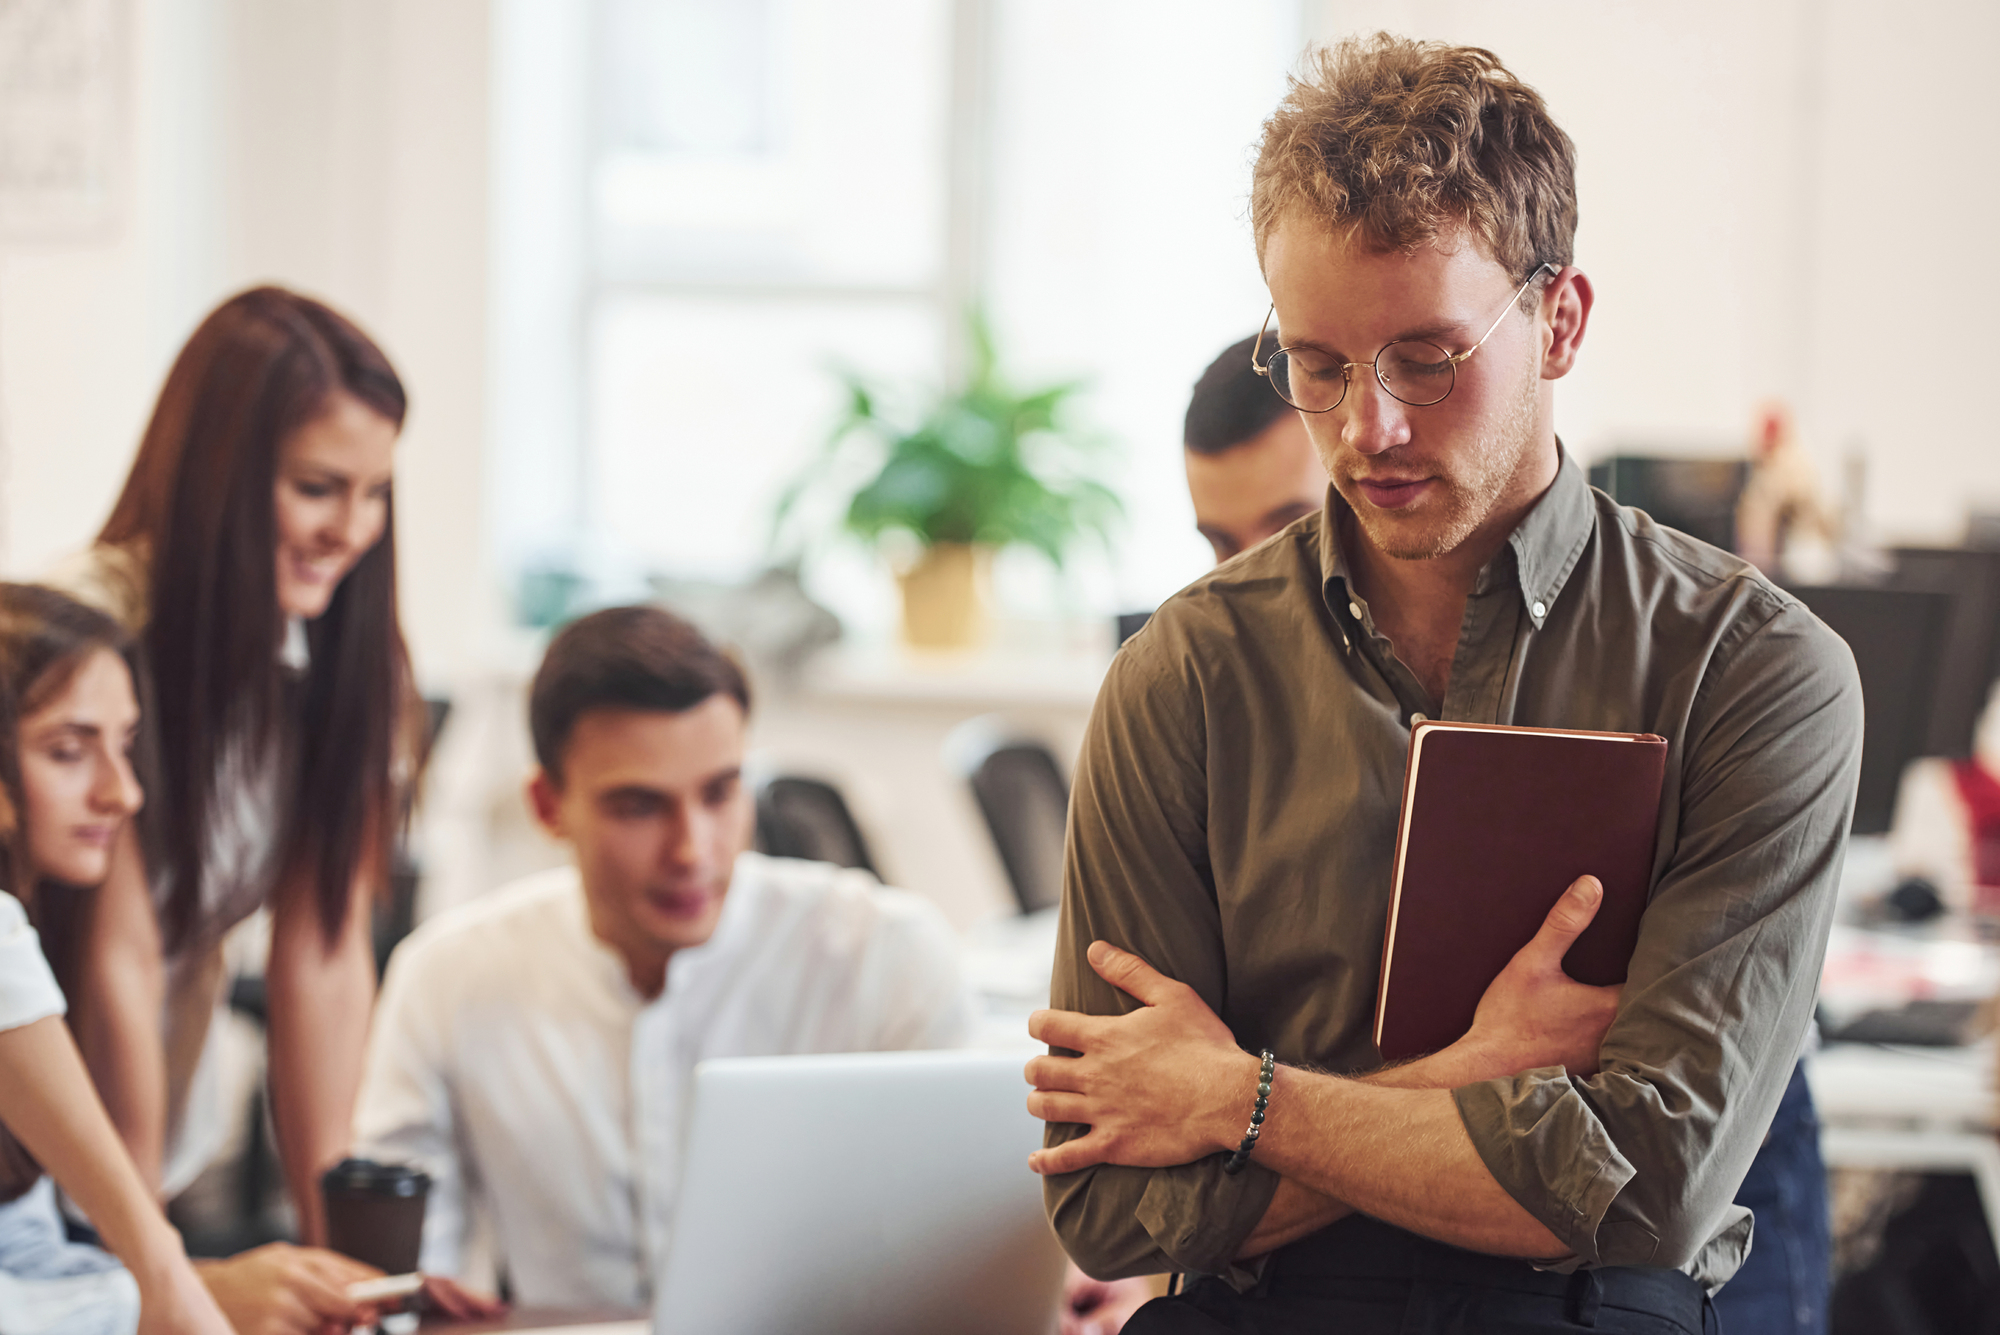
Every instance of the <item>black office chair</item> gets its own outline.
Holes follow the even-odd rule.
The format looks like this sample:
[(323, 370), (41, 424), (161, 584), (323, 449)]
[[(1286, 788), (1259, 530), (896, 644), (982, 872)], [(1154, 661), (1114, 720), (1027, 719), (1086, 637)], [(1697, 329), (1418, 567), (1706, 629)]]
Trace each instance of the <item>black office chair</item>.
[(1951, 604), (1943, 634), (1934, 692), (1931, 696), (1923, 754), (1964, 759), (1972, 754), (1976, 727), (2000, 670), (2000, 550), (1904, 548), (1893, 550), (1894, 568), (1883, 580), (1888, 588), (1940, 591), (1950, 596)]
[(1931, 590), (1849, 585), (1802, 585), (1789, 588), (1811, 612), (1847, 642), (1853, 654), (1862, 689), (1864, 719), (1861, 762), (1852, 832), (1865, 835), (1889, 833), (1903, 772), (1910, 761), (1924, 755), (1938, 691), (1953, 602), (1950, 594)]
[(833, 863), (839, 867), (860, 869), (879, 875), (863, 835), (839, 789), (824, 780), (786, 774), (768, 780), (757, 791), (755, 833), (757, 850), (767, 855)]
[(1712, 459), (1620, 453), (1592, 464), (1588, 471), (1589, 482), (1622, 503), (1645, 511), (1659, 522), (1726, 550), (1736, 549), (1735, 509), (1749, 477), (1750, 465), (1745, 459)]
[(947, 744), (947, 755), (970, 785), (1023, 915), (1060, 904), (1069, 786), (1058, 761), (1048, 745), (1008, 730), (993, 720), (981, 717), (959, 727)]

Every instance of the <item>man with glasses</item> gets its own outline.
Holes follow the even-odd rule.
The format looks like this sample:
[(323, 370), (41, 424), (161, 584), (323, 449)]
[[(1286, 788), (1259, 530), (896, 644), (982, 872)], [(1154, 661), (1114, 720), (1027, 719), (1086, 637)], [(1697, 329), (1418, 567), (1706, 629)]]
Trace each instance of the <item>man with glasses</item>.
[[(1102, 690), (1076, 776), (1054, 1003), (1031, 1027), (1054, 1051), (1029, 1063), (1030, 1109), (1052, 1123), (1042, 1152), (1052, 1221), (1083, 1269), (1104, 1276), (1170, 1268), (1192, 1276), (1181, 1295), (1143, 1308), (1126, 1330), (1657, 1331), (1713, 1328), (1711, 1297), (1743, 1264), (1753, 1223), (1733, 1198), (1784, 1096), (1810, 1015), (1853, 799), (1860, 747), (1860, 688), (1844, 644), (1750, 567), (1592, 492), (1554, 435), (1553, 387), (1579, 357), (1594, 293), (1573, 263), (1574, 151), (1537, 96), (1486, 52), (1379, 37), (1322, 52), (1267, 126), (1252, 189), (1252, 221), (1273, 304), (1257, 366), (1301, 413), (1334, 484), (1325, 509), (1182, 591), (1120, 652)], [(1550, 888), (1549, 922), (1489, 989), (1471, 1035), (1441, 1052), (1383, 1072), (1370, 1037), (1408, 729), (1424, 717), (1663, 734), (1670, 744), (1651, 897), (1625, 987), (1595, 990), (1567, 979), (1559, 960), (1602, 894), (1592, 879)]]

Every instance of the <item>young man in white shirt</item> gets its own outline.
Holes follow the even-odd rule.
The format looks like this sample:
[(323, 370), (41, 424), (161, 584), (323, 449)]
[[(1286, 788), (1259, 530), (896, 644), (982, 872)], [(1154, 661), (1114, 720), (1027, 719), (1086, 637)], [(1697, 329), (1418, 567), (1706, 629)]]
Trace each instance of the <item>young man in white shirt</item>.
[(933, 906), (860, 872), (749, 853), (753, 801), (741, 778), (750, 695), (740, 670), (685, 622), (655, 607), (600, 611), (571, 625), (553, 640), (531, 690), (530, 719), (539, 767), (528, 788), (537, 821), (573, 847), (574, 865), (527, 878), (425, 924), (395, 951), (378, 1005), (356, 1123), (358, 1153), (420, 1164), (433, 1178), (424, 1231), (423, 1269), (462, 1278), (474, 1234), (491, 1247), (517, 1301), (533, 1306), (645, 1306), (669, 1241), (693, 1066), (707, 1057), (950, 1047), (965, 1041), (974, 1014), (949, 925)]

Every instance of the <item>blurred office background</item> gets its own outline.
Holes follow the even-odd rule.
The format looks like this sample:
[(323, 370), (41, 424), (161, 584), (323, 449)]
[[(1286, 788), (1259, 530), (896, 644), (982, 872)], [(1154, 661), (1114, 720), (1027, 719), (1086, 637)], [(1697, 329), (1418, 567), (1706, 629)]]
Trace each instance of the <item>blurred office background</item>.
[[(766, 570), (778, 498), (823, 447), (852, 371), (911, 401), (963, 378), (975, 355), (965, 312), (983, 310), (1008, 376), (1027, 387), (1080, 379), (1072, 416), (1124, 510), (1105, 542), (1078, 542), (1061, 569), (1024, 547), (995, 558), (993, 629), (981, 650), (927, 655), (899, 648), (893, 556), (832, 532), (809, 547), (790, 614), (818, 656), (766, 661), (756, 736), (763, 774), (826, 781), (845, 801), (820, 831), (988, 937), (1046, 898), (1061, 786), (1121, 613), (1149, 609), (1209, 566), (1181, 479), (1180, 424), (1190, 383), (1221, 347), (1255, 329), (1267, 309), (1247, 226), (1248, 173), (1260, 127), (1307, 43), (1378, 28), (1489, 47), (1542, 92), (1580, 148), (1579, 262), (1599, 292), (1586, 355), (1559, 392), (1559, 430), (1581, 460), (1745, 461), (1762, 403), (1782, 402), (1839, 530), (1817, 579), (1894, 586), (1896, 549), (1956, 550), (2000, 504), (2000, 439), (1985, 400), (1988, 313), (2000, 305), (2000, 254), (1986, 237), (2000, 194), (1985, 126), (2000, 8), (1970, 0), (1701, 0), (1665, 7), (1534, 0), (0, 0), (0, 572), (26, 578), (88, 541), (107, 512), (170, 358), (209, 307), (257, 281), (294, 285), (351, 312), (391, 351), (413, 393), (397, 476), (404, 619), (425, 693), (451, 704), (411, 851), (423, 881), (411, 914), (462, 900), (557, 854), (528, 831), (515, 794), (527, 762), (519, 694), (549, 620), (590, 604), (662, 594), (752, 640), (732, 591)], [(1870, 698), (1926, 698), (1949, 640), (1958, 723), (1911, 715), (1877, 744), (1879, 832), (1910, 759), (1970, 748), (1970, 701), (1991, 683), (1999, 604), (1916, 600), (1882, 621), (1930, 636), (1883, 673)], [(999, 940), (985, 966), (992, 992), (1033, 998), (1017, 940)], [(1867, 899), (1906, 872), (1879, 841), (1863, 848)], [(1982, 1129), (1959, 1158), (2000, 1188), (2000, 1154)], [(1054, 816), (1038, 760), (981, 769), (1022, 741), (1055, 764)], [(1917, 583), (1948, 599), (1964, 580), (1932, 560)]]
[[(523, 572), (563, 567), (636, 589), (648, 573), (736, 579), (758, 568), (776, 492), (815, 448), (837, 403), (836, 364), (907, 382), (945, 375), (960, 352), (958, 309), (981, 298), (1017, 376), (1089, 380), (1080, 411), (1122, 445), (1112, 472), (1128, 516), (1110, 550), (1055, 582), (1027, 559), (1002, 572), (1003, 609), (1030, 616), (1105, 614), (1154, 603), (1204, 569), (1175, 453), (1187, 386), (1211, 355), (1265, 312), (1245, 216), (1248, 163), (1259, 128), (1304, 41), (1379, 27), (1489, 45), (1542, 91), (1581, 149), (1579, 258), (1601, 293), (1587, 356), (1559, 397), (1563, 438), (1586, 460), (1619, 450), (1740, 454), (1754, 404), (1774, 395), (1793, 404), (1804, 444), (1836, 491), (1848, 456), (1866, 459), (1865, 525), (1885, 540), (1956, 541), (1970, 505), (2000, 505), (2000, 457), (1977, 385), (2000, 262), (1979, 226), (2000, 201), (1982, 133), (1986, 59), (2000, 13), (1957, 0), (1881, 6), (1796, 0), (1658, 7), (1547, 3), (1057, 0), (12, 0), (0, 9), (0, 196), (0, 565), (24, 573), (79, 545), (103, 516), (169, 358), (204, 310), (244, 284), (281, 280), (337, 302), (379, 335), (405, 370), (416, 405), (399, 460), (407, 625), (426, 683), (446, 684), (502, 652)], [(887, 634), (895, 602), (888, 576), (853, 550), (835, 550), (808, 573), (813, 590), (860, 633)], [(35, 128), (79, 108), (53, 147)]]

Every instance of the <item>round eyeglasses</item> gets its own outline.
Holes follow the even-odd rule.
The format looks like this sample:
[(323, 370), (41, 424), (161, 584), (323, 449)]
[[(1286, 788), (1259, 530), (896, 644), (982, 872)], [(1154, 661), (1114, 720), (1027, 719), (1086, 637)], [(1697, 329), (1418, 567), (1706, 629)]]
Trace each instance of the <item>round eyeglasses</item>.
[(1387, 394), (1410, 406), (1430, 406), (1444, 400), (1454, 388), (1457, 366), (1471, 357), (1497, 329), (1507, 312), (1544, 270), (1559, 273), (1558, 266), (1544, 262), (1529, 275), (1476, 344), (1457, 355), (1425, 339), (1401, 339), (1385, 345), (1370, 362), (1344, 362), (1310, 345), (1276, 349), (1263, 365), (1257, 361), (1274, 307), (1268, 312), (1252, 354), (1252, 370), (1267, 379), (1284, 402), (1307, 414), (1332, 411), (1344, 400), (1354, 369), (1370, 368)]

